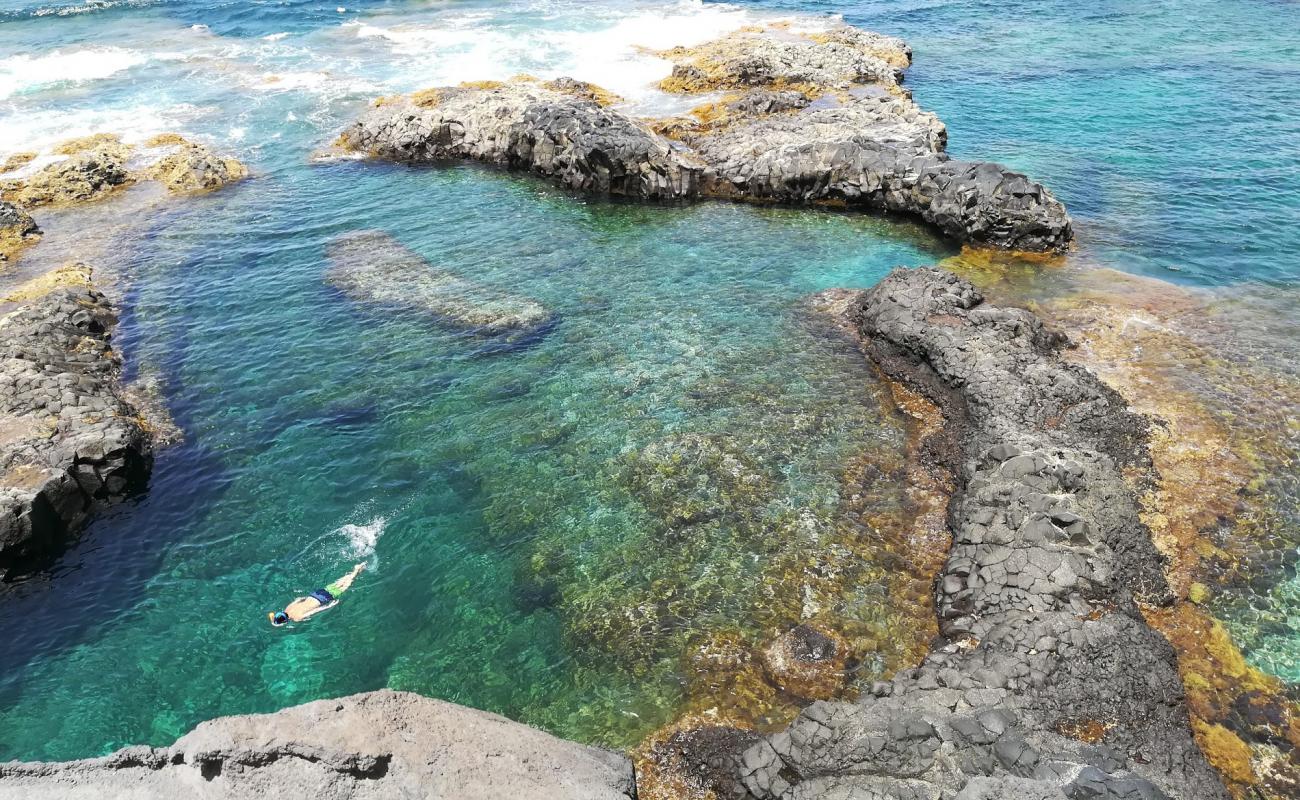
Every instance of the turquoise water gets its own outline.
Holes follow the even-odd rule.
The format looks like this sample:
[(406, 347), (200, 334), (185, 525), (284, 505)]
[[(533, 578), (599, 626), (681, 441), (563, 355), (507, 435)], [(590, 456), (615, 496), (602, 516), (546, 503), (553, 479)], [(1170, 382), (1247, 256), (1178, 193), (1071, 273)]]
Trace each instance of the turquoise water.
[[(140, 213), (98, 258), (124, 278), (120, 345), (137, 371), (158, 375), (186, 441), (160, 454), (148, 494), (100, 519), (52, 571), (0, 595), (0, 758), (66, 758), (99, 754), (129, 743), (166, 743), (201, 720), (391, 685), (503, 713), (582, 739), (624, 746), (673, 716), (685, 697), (682, 655), (709, 633), (735, 630), (755, 641), (800, 617), (807, 565), (835, 560), (848, 575), (876, 576), (880, 566), (840, 547), (844, 466), (864, 452), (896, 453), (902, 435), (856, 351), (804, 314), (799, 300), (824, 287), (870, 285), (893, 266), (931, 263), (954, 252), (921, 228), (863, 217), (712, 204), (670, 209), (587, 202), (538, 183), (473, 167), (421, 169), (354, 163), (310, 164), (309, 157), (373, 96), (466, 79), (569, 73), (607, 85), (648, 111), (673, 107), (646, 87), (664, 66), (627, 53), (631, 45), (670, 46), (775, 14), (843, 12), (850, 21), (910, 39), (918, 62), (908, 78), (920, 101), (945, 117), (956, 154), (1001, 159), (1045, 181), (1077, 216), (1083, 261), (1229, 290), (1247, 280), (1284, 294), (1300, 283), (1295, 217), (1300, 205), (1300, 71), (1294, 5), (1262, 3), (1097, 4), (867, 3), (533, 3), (198, 3), (0, 4), (0, 156), (103, 129), (138, 139), (170, 129), (208, 140), (248, 161), (256, 178), (201, 199)], [(382, 228), (434, 263), (545, 304), (560, 323), (537, 345), (500, 353), (418, 317), (356, 306), (323, 283), (330, 239), (360, 228)], [(692, 484), (720, 508), (710, 524), (674, 525), (645, 481), (662, 452), (685, 454)], [(273, 631), (264, 614), (364, 559), (373, 565), (339, 607), (305, 625)], [(858, 580), (823, 613), (888, 630), (891, 609), (877, 581)], [(756, 476), (757, 492), (737, 493), (714, 460), (689, 460), (700, 442)], [(1283, 625), (1275, 668), (1285, 675), (1296, 631)], [(79, 226), (73, 214), (49, 220), (50, 238)], [(1286, 314), (1287, 302), (1260, 305), (1260, 314)]]

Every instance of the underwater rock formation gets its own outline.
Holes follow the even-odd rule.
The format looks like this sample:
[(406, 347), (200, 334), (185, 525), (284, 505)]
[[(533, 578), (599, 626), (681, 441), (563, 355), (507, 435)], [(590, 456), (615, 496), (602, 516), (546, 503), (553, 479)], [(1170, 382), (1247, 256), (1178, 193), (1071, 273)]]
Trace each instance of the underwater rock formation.
[(1162, 567), (1124, 473), (1150, 470), (1145, 421), (1090, 373), (1059, 358), (1062, 340), (1026, 310), (989, 307), (969, 283), (939, 269), (897, 270), (848, 307), (869, 355), (889, 377), (919, 391), (944, 410), (948, 436), (957, 433), (961, 451), (950, 454), (960, 484), (949, 513), (954, 542), (935, 586), (941, 637), (921, 665), (871, 687), (870, 695), (857, 702), (818, 702), (807, 708), (785, 731), (767, 737), (738, 755), (739, 771), (749, 797), (789, 800), (832, 797), (933, 798), (1222, 798), (1227, 792), (1193, 740), (1173, 649), (1145, 621), (1138, 605), (1163, 605), (1171, 600)]
[(31, 282), (4, 300), (19, 303), (18, 309), (0, 319), (0, 501), (0, 580), (57, 552), (74, 535), (96, 507), (117, 502), (144, 484), (152, 463), (150, 440), (133, 408), (120, 395), (121, 359), (109, 344), (116, 319), (112, 304), (92, 286), (90, 268), (78, 263)]
[(730, 89), (749, 91), (693, 110), (692, 116), (647, 122), (592, 98), (605, 96), (564, 90), (567, 84), (525, 78), (432, 89), (408, 97), (382, 98), (340, 136), (340, 146), (381, 158), (418, 162), (470, 159), (541, 175), (565, 187), (589, 193), (658, 201), (704, 198), (878, 210), (917, 216), (959, 241), (1012, 250), (1055, 251), (1067, 248), (1073, 233), (1063, 205), (1039, 184), (994, 163), (953, 160), (944, 152), (947, 131), (934, 115), (921, 110), (897, 83), (911, 53), (901, 41), (845, 26), (806, 37), (779, 30), (744, 31), (699, 47), (660, 53), (677, 64), (660, 88), (681, 94)]
[(418, 797), (433, 800), (499, 800), (503, 798), (546, 798), (550, 800), (627, 800), (636, 796), (632, 765), (621, 755), (563, 740), (495, 715), (407, 693), (383, 690), (332, 700), (312, 702), (270, 714), (227, 717), (205, 722), (167, 748), (129, 747), (103, 758), (57, 763), (0, 763), (0, 796), (64, 800), (137, 797), (249, 798), (253, 797), (366, 798)]
[(7, 261), (24, 247), (39, 238), (41, 231), (31, 216), (13, 204), (0, 200), (0, 262)]
[(353, 300), (430, 314), (446, 325), (482, 334), (518, 340), (543, 334), (554, 322), (552, 315), (540, 304), (527, 298), (510, 295), (430, 264), (425, 259), (382, 231), (367, 230), (348, 233), (333, 239), (328, 249), (331, 265), (326, 280)]

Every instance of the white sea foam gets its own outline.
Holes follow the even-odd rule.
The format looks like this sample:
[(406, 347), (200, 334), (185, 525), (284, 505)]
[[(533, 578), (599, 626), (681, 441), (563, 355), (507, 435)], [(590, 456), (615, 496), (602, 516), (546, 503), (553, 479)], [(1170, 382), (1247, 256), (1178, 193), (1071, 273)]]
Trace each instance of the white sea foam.
[(364, 524), (346, 524), (338, 528), (338, 532), (347, 538), (347, 554), (349, 558), (369, 558), (374, 555), (376, 546), (388, 523), (388, 516), (377, 516)]
[(139, 143), (158, 133), (169, 132), (183, 132), (192, 121), (214, 113), (214, 108), (183, 104), (161, 108), (140, 105), (113, 109), (81, 110), (45, 109), (29, 111), (0, 118), (0, 158), (19, 151), (45, 151), (63, 140), (106, 131), (119, 134), (126, 142)]
[(0, 61), (0, 100), (16, 94), (62, 83), (86, 82), (103, 79), (148, 61), (150, 57), (137, 51), (116, 47), (98, 47), (76, 50), (56, 50), (40, 55), (15, 55)]
[[(640, 111), (653, 111), (668, 100), (653, 84), (671, 72), (671, 64), (648, 51), (694, 45), (758, 22), (780, 19), (776, 16), (728, 5), (705, 5), (695, 0), (685, 0), (666, 8), (629, 11), (594, 4), (574, 19), (550, 18), (545, 25), (520, 26), (506, 17), (479, 11), (441, 17), (435, 22), (382, 26), (373, 21), (349, 21), (341, 27), (361, 39), (384, 41), (396, 59), (390, 85), (399, 90), (474, 80), (504, 80), (522, 72), (544, 78), (564, 75), (598, 84), (628, 99)], [(807, 18), (800, 21), (801, 27), (821, 27), (824, 23)]]

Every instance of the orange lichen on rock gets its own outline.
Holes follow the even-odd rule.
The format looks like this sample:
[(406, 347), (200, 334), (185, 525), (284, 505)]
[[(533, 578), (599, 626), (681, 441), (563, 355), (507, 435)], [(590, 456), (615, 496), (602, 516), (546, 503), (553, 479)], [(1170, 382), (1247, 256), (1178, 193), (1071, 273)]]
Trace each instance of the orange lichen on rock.
[[(1141, 517), (1167, 560), (1166, 577), (1180, 602), (1168, 608), (1144, 608), (1148, 623), (1168, 639), (1176, 651), (1196, 740), (1235, 797), (1293, 797), (1300, 793), (1300, 705), (1287, 698), (1283, 682), (1251, 666), (1223, 624), (1200, 606), (1211, 599), (1213, 578), (1240, 570), (1236, 549), (1250, 541), (1254, 522), (1267, 515), (1246, 505), (1262, 472), (1286, 456), (1271, 451), (1273, 437), (1263, 430), (1240, 424), (1235, 408), (1219, 406), (1184, 383), (1190, 375), (1222, 390), (1246, 386), (1294, 405), (1300, 400), (1298, 388), (1219, 354), (1187, 333), (1183, 321), (1194, 318), (1201, 327), (1218, 324), (1204, 296), (1166, 283), (1107, 271), (1089, 273), (1082, 288), (1044, 302), (1042, 311), (1070, 333), (1077, 346), (1068, 354), (1119, 392), (1133, 409), (1153, 420), (1149, 443), (1155, 478), (1145, 473), (1131, 476), (1142, 505)], [(1234, 520), (1233, 535), (1224, 540), (1217, 533)]]
[[(441, 102), (442, 96), (441, 92), (435, 88), (427, 88), (416, 92), (411, 95), (411, 101), (417, 106), (423, 108), (430, 108), (435, 107)], [(384, 98), (380, 98), (374, 103), (378, 106), (390, 101)]]
[(145, 142), (145, 147), (159, 147), (177, 145), (184, 145), (188, 141), (180, 134), (169, 132), (154, 135)]
[(103, 132), (66, 140), (55, 146), (52, 152), (57, 155), (72, 155), (89, 150), (100, 150), (108, 148), (111, 152), (119, 153), (124, 156), (130, 152), (131, 147), (123, 143), (117, 134)]
[(7, 173), (21, 168), (29, 163), (36, 158), (38, 154), (30, 151), (11, 154), (0, 165), (0, 173)]

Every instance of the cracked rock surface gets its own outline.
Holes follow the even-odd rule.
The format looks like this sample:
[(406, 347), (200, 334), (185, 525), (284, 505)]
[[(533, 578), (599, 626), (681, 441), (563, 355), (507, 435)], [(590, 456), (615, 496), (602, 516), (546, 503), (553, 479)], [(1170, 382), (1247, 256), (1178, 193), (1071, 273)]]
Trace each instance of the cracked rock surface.
[(687, 94), (717, 90), (739, 91), (718, 109), (702, 106), (697, 117), (648, 122), (607, 104), (609, 95), (565, 90), (565, 79), (544, 84), (531, 79), (431, 89), (408, 97), (383, 98), (343, 132), (341, 145), (380, 158), (416, 162), (469, 159), (541, 175), (564, 187), (587, 193), (656, 201), (719, 198), (756, 202), (866, 209), (917, 216), (958, 241), (1013, 250), (1056, 251), (1068, 247), (1073, 231), (1064, 207), (1044, 187), (995, 163), (954, 160), (945, 153), (946, 131), (936, 116), (919, 108), (898, 84), (911, 52), (901, 41), (846, 26), (807, 37), (780, 31), (737, 33), (697, 48), (680, 48), (660, 54), (677, 63), (661, 88)]
[(58, 551), (78, 531), (96, 507), (120, 501), (145, 483), (152, 461), (150, 441), (132, 407), (119, 395), (120, 359), (109, 344), (116, 319), (112, 304), (90, 284), (90, 268), (77, 265), (62, 269), (40, 294), (19, 301), (19, 307), (0, 319), (0, 479), (0, 579), (8, 578)]
[(897, 270), (849, 306), (868, 353), (890, 377), (920, 391), (938, 404), (961, 444), (950, 465), (959, 485), (950, 508), (951, 550), (935, 586), (941, 638), (921, 665), (875, 685), (860, 702), (815, 702), (785, 730), (754, 744), (737, 757), (746, 797), (788, 800), (871, 798), (976, 800), (986, 798), (1094, 799), (1223, 798), (1226, 790), (1193, 741), (1172, 647), (1143, 620), (1138, 605), (1171, 602), (1161, 565), (1122, 472), (1150, 471), (1143, 419), (1130, 413), (1120, 397), (1088, 372), (1058, 358), (1062, 340), (1029, 311), (988, 306), (970, 283), (937, 269)]
[(103, 758), (66, 762), (0, 764), (0, 798), (87, 800), (124, 797), (245, 798), (426, 798), (430, 800), (500, 800), (504, 798), (563, 800), (625, 800), (636, 797), (631, 763), (623, 756), (557, 738), (536, 729), (491, 714), (403, 692), (380, 691), (309, 703), (270, 714), (225, 717), (203, 723), (168, 748), (129, 747)]

